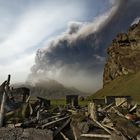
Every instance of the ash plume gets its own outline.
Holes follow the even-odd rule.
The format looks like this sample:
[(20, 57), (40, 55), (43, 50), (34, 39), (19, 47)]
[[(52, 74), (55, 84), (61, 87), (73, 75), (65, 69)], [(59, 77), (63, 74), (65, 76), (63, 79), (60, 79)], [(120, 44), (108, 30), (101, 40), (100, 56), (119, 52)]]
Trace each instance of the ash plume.
[(140, 0), (110, 0), (112, 6), (105, 14), (101, 15), (95, 19), (92, 23), (87, 23), (71, 22), (69, 25), (67, 30), (59, 36), (51, 41), (43, 48), (38, 50), (36, 54), (35, 63), (31, 69), (31, 73), (29, 76), (29, 80), (35, 79), (33, 77), (38, 77), (49, 78), (54, 79), (68, 86), (73, 86), (84, 91), (93, 92), (101, 87), (102, 79), (102, 74), (106, 56), (106, 49), (110, 43), (117, 33), (126, 31), (126, 30), (132, 23), (137, 17), (140, 17)]

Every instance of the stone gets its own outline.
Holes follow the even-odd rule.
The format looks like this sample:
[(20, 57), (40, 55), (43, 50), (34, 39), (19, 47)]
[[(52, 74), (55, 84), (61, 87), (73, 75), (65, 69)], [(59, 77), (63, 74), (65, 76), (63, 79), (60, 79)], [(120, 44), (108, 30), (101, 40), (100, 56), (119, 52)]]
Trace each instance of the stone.
[(19, 128), (13, 128), (15, 129), (9, 128), (1, 128), (0, 131), (0, 140), (40, 140), (38, 139), (45, 140), (53, 140), (53, 132), (50, 130), (44, 129), (44, 130), (32, 128), (25, 129)]

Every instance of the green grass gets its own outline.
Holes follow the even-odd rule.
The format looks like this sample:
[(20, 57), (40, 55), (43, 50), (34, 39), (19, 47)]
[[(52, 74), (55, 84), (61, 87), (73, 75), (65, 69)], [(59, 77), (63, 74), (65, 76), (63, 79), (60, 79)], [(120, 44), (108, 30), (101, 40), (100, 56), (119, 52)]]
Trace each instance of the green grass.
[(133, 100), (139, 103), (140, 103), (140, 72), (139, 72), (135, 74), (124, 75), (126, 76), (119, 77), (111, 82), (102, 89), (98, 91), (94, 94), (87, 99), (99, 98), (103, 98), (105, 96), (132, 96)]
[(56, 105), (63, 106), (66, 104), (66, 100), (64, 99), (51, 99), (51, 105), (54, 106), (58, 106)]
[[(66, 104), (66, 99), (65, 98), (63, 99), (50, 99), (51, 101), (51, 105), (55, 107), (56, 106), (65, 106)], [(83, 100), (85, 101), (78, 100), (79, 107), (80, 106), (84, 106), (88, 105), (89, 101), (87, 100)], [(34, 103), (37, 99), (36, 97), (31, 97), (30, 99), (30, 103)], [(47, 98), (46, 97), (46, 99), (47, 99)]]
[(87, 100), (83, 100), (85, 101), (79, 101), (79, 105), (81, 106), (85, 106), (88, 105), (89, 101)]
[[(53, 106), (58, 106), (56, 105), (62, 106), (66, 105), (66, 99), (52, 99), (51, 102), (52, 107)], [(87, 100), (81, 101), (79, 99), (78, 104), (79, 102), (79, 106), (84, 106), (88, 105), (89, 100), (88, 102)]]

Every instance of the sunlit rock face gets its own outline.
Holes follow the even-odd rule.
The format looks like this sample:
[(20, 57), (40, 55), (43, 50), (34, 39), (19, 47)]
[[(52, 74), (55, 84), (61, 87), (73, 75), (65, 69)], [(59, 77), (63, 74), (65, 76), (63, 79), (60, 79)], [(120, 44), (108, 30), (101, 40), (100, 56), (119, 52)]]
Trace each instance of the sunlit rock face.
[(130, 73), (135, 73), (140, 70), (140, 20), (138, 23), (133, 25), (128, 29), (127, 33), (121, 33), (117, 34), (116, 38), (113, 40), (110, 46), (107, 50), (108, 56), (107, 61), (105, 65), (103, 77), (103, 82), (104, 86), (117, 77), (122, 75), (126, 75)]

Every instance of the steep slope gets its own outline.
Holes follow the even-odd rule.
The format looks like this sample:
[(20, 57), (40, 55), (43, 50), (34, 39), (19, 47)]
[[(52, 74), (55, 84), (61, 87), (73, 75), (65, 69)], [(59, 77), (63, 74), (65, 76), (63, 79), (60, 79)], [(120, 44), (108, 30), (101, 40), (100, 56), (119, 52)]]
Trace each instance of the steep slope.
[(105, 96), (114, 96), (112, 95), (116, 96), (121, 95), (123, 96), (128, 95), (132, 96), (132, 97), (135, 101), (139, 101), (140, 103), (140, 72), (139, 72), (135, 74), (130, 74), (119, 77), (115, 79), (104, 87), (104, 88), (98, 91), (90, 97), (93, 98), (101, 98)]

